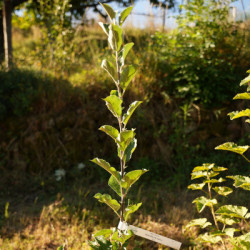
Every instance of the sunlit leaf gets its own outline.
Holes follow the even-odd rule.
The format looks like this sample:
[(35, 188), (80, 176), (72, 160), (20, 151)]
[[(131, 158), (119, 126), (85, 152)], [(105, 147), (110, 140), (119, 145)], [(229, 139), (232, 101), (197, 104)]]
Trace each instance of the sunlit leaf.
[(115, 83), (116, 81), (116, 72), (115, 67), (112, 62), (109, 61), (105, 59), (102, 61), (101, 67), (110, 75), (111, 79), (112, 78)]
[(109, 34), (109, 24), (105, 24), (101, 22), (98, 22), (98, 23), (108, 37)]
[(233, 192), (233, 190), (231, 188), (223, 186), (218, 186), (220, 187), (215, 187), (213, 188), (215, 192), (217, 192), (219, 195), (226, 196)]
[(234, 237), (234, 233), (237, 231), (240, 231), (234, 228), (226, 228), (225, 230), (225, 234), (232, 238)]
[(239, 223), (240, 220), (237, 218), (232, 218), (228, 216), (224, 215), (216, 215), (216, 219), (220, 222), (226, 225), (232, 225), (238, 223)]
[(246, 176), (236, 175), (234, 176), (227, 176), (227, 178), (230, 178), (234, 180), (235, 182), (234, 181), (234, 185), (236, 188), (240, 188), (239, 187), (250, 191), (250, 178)]
[(196, 203), (197, 207), (197, 210), (199, 213), (203, 211), (206, 206), (210, 207), (215, 204), (217, 204), (217, 200), (215, 199), (207, 199), (206, 197), (202, 196), (200, 197), (199, 197), (192, 201), (194, 202), (191, 203)]
[(232, 217), (240, 218), (244, 219), (246, 214), (247, 214), (248, 210), (246, 207), (240, 206), (230, 205), (226, 205), (221, 207), (215, 212), (217, 214), (224, 215)]
[(125, 209), (125, 213), (124, 216), (126, 222), (127, 220), (129, 215), (137, 211), (142, 204), (143, 203), (137, 203), (139, 204), (130, 205)]
[(128, 43), (124, 45), (122, 52), (122, 59), (124, 65), (125, 60), (127, 56), (127, 55), (132, 47), (133, 47), (134, 43), (132, 42), (130, 43)]
[(217, 179), (210, 179), (203, 182), (205, 183), (220, 183), (225, 181), (225, 179), (221, 178)]
[(240, 86), (241, 86), (249, 82), (250, 82), (250, 75), (245, 78), (240, 82)]
[(135, 135), (135, 134), (134, 130), (123, 130), (118, 136), (116, 140), (117, 144), (119, 145), (119, 149), (123, 151), (125, 151), (128, 146), (129, 146), (130, 142), (134, 139)]
[(119, 117), (121, 116), (122, 112), (122, 100), (118, 97), (115, 95), (111, 95), (109, 96), (104, 99), (103, 99), (106, 103), (106, 105), (113, 115), (118, 118)]
[(121, 86), (124, 91), (126, 90), (129, 84), (134, 77), (137, 71), (138, 67), (137, 65), (131, 65), (124, 67), (124, 68), (121, 74), (120, 83)]
[(202, 190), (203, 188), (206, 184), (204, 183), (200, 183), (202, 184), (192, 184), (188, 186), (188, 189), (197, 190)]
[(250, 93), (246, 92), (244, 93), (240, 93), (236, 95), (233, 99), (245, 99), (250, 100)]
[(240, 154), (241, 155), (245, 153), (248, 149), (249, 147), (248, 145), (244, 146), (239, 146), (236, 144), (232, 142), (227, 142), (225, 143), (220, 145), (215, 148), (217, 150), (224, 150), (229, 151)]
[(116, 13), (110, 5), (103, 3), (103, 5), (100, 1), (100, 3), (105, 10), (108, 15), (112, 21), (116, 16)]
[(208, 171), (212, 169), (213, 169), (215, 164), (213, 162), (212, 164), (208, 163), (204, 163), (202, 166), (198, 166), (193, 169), (192, 172), (204, 171)]
[(130, 105), (126, 113), (124, 114), (123, 119), (123, 123), (126, 127), (126, 125), (132, 115), (136, 109), (142, 102), (143, 101), (136, 101), (131, 104)]
[(134, 235), (133, 234), (131, 230), (127, 230), (129, 231), (122, 233), (124, 234), (119, 234), (117, 230), (113, 235), (112, 234), (111, 241), (115, 241), (120, 242), (123, 244), (130, 238)]
[(108, 182), (108, 184), (121, 198), (121, 186), (119, 181), (112, 175), (111, 176)]
[(100, 166), (103, 168), (112, 175), (118, 180), (119, 180), (120, 176), (118, 171), (115, 171), (117, 170), (113, 167), (111, 167), (109, 163), (102, 159), (96, 158), (95, 158), (92, 160), (91, 161)]
[(112, 138), (112, 139), (116, 140), (119, 134), (119, 131), (115, 128), (109, 125), (104, 125), (102, 126), (98, 129), (104, 132)]
[[(124, 161), (127, 162), (131, 159), (133, 153), (137, 146), (137, 139), (133, 138), (133, 139), (129, 144), (126, 149), (124, 153)], [(120, 157), (120, 155), (118, 152), (118, 156)]]
[(208, 226), (213, 225), (209, 222), (208, 222), (206, 218), (200, 218), (198, 219), (194, 219), (189, 222), (185, 227), (185, 229), (196, 226), (198, 226), (203, 229), (204, 228), (206, 228)]
[(208, 175), (210, 178), (217, 176), (219, 173), (218, 173), (211, 171), (210, 172), (204, 171), (196, 171), (198, 172), (193, 172), (192, 171), (191, 176), (192, 181), (193, 179), (202, 178), (202, 177), (207, 178)]
[(196, 239), (200, 242), (204, 243), (208, 243), (215, 244), (221, 241), (222, 241), (222, 240), (221, 236), (214, 235), (210, 235), (207, 233), (203, 234), (199, 235), (200, 236)]
[(113, 232), (111, 229), (103, 229), (99, 231), (94, 234), (94, 237), (102, 236), (106, 238), (110, 237)]
[(238, 118), (243, 117), (245, 116), (250, 117), (250, 109), (245, 109), (247, 110), (238, 111), (234, 111), (228, 114), (229, 115), (231, 120), (237, 119)]
[(249, 250), (250, 248), (250, 232), (247, 233), (238, 237), (234, 238), (234, 242), (237, 242), (240, 246), (241, 247), (237, 249), (244, 250)]
[(130, 172), (129, 172), (125, 175), (121, 181), (123, 188), (127, 189), (128, 190), (141, 176), (142, 175), (148, 171), (149, 170), (144, 169), (142, 170), (134, 170)]
[(112, 198), (111, 196), (107, 194), (102, 194), (99, 193), (95, 194), (94, 198), (96, 198), (99, 202), (104, 203), (108, 205), (110, 207), (117, 213), (117, 212), (120, 208), (120, 205), (117, 200), (113, 199)]
[(118, 18), (119, 22), (119, 25), (122, 25), (125, 21), (128, 16), (132, 10), (134, 8), (131, 6), (123, 10), (120, 14)]
[(109, 27), (109, 33), (108, 40), (110, 45), (113, 50), (118, 51), (119, 51), (122, 45), (123, 40), (122, 39), (122, 29), (117, 25), (111, 24)]

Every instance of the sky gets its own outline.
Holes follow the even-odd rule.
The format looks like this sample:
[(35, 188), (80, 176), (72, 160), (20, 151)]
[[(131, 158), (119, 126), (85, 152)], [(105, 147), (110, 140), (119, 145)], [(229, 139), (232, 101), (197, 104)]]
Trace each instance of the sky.
[[(132, 12), (132, 16), (131, 14), (125, 23), (129, 26), (132, 25), (137, 27), (140, 28), (145, 28), (151, 25), (155, 25), (157, 27), (162, 27), (163, 25), (163, 10), (159, 8), (153, 8), (149, 2), (149, 0), (138, 0), (135, 4), (134, 8)], [(175, 17), (178, 13), (178, 8), (175, 9), (177, 10), (168, 10), (166, 14), (165, 23), (165, 27), (168, 28), (175, 28), (176, 26)], [(231, 5), (237, 8), (237, 16), (242, 15), (243, 11), (241, 0), (238, 0)], [(245, 7), (246, 12), (250, 15), (250, 0), (242, 0)], [(124, 8), (115, 3), (112, 3), (111, 6), (116, 10), (120, 11)], [(97, 17), (90, 9), (87, 13), (87, 17)], [(153, 16), (149, 16), (137, 15), (139, 14), (148, 14)], [(176, 0), (176, 2), (180, 4), (183, 0)]]

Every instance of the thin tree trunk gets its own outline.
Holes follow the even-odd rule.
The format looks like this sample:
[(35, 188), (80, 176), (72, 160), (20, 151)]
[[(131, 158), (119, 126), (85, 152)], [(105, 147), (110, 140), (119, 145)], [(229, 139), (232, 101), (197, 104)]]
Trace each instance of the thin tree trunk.
[(11, 67), (12, 63), (12, 37), (11, 21), (12, 7), (11, 0), (4, 0), (3, 3), (3, 26), (4, 42), (5, 60), (6, 68), (8, 69)]

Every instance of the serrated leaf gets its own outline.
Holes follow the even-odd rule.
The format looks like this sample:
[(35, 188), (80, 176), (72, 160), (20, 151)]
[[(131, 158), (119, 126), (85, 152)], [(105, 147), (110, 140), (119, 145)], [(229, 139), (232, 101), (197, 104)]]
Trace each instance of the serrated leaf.
[(107, 4), (103, 3), (104, 4), (100, 3), (105, 10), (109, 17), (110, 17), (111, 21), (116, 17), (116, 13), (113, 9), (112, 7)]
[(142, 102), (143, 101), (136, 101), (132, 103), (131, 103), (126, 113), (124, 114), (123, 119), (123, 123), (126, 127), (127, 123), (132, 115), (136, 109)]
[(249, 190), (250, 192), (250, 178), (246, 176), (236, 175), (234, 176), (227, 176), (227, 178), (230, 178), (234, 180), (235, 182), (234, 181), (234, 186), (237, 188), (242, 188), (246, 190)]
[(215, 212), (217, 214), (224, 215), (237, 218), (241, 218), (244, 219), (246, 214), (247, 214), (248, 210), (246, 207), (240, 206), (230, 205), (226, 205), (221, 207)]
[(122, 29), (117, 25), (111, 24), (109, 27), (109, 33), (108, 40), (110, 45), (113, 50), (118, 51), (120, 50), (123, 40), (122, 39)]
[(243, 99), (250, 100), (250, 93), (246, 92), (244, 93), (240, 93), (236, 95), (233, 99), (235, 100), (236, 99)]
[(229, 115), (231, 120), (237, 119), (238, 118), (243, 117), (245, 116), (250, 117), (250, 109), (245, 109), (247, 110), (238, 111), (234, 111), (228, 114)]
[(191, 203), (196, 203), (197, 207), (197, 210), (200, 214), (203, 211), (206, 206), (207, 206), (211, 207), (212, 205), (217, 204), (217, 200), (215, 199), (207, 199), (206, 197), (202, 196), (200, 197), (199, 197), (192, 201), (194, 202)]
[(132, 42), (130, 43), (128, 43), (124, 45), (122, 52), (122, 61), (123, 63), (122, 64), (126, 63), (125, 62), (125, 58), (126, 60), (127, 55), (132, 47), (133, 47), (134, 43)]
[(101, 67), (108, 73), (115, 83), (116, 83), (116, 72), (115, 67), (112, 62), (109, 61), (105, 59), (102, 62)]
[(120, 176), (118, 171), (115, 171), (117, 170), (113, 167), (111, 167), (109, 163), (102, 159), (96, 158), (92, 159), (94, 160), (90, 160), (94, 163), (102, 167), (103, 168), (117, 179), (117, 181), (119, 180)]
[(250, 82), (250, 75), (245, 78), (240, 82), (240, 86), (241, 86), (249, 82)]
[(109, 125), (104, 125), (102, 126), (98, 129), (104, 132), (112, 138), (112, 139), (116, 140), (119, 134), (119, 131), (115, 128)]
[(216, 219), (222, 223), (228, 225), (232, 225), (238, 223), (239, 223), (239, 219), (237, 218), (233, 218), (223, 215), (216, 215)]
[(122, 100), (118, 97), (115, 95), (111, 95), (109, 96), (104, 99), (103, 99), (106, 103), (106, 105), (113, 115), (118, 118), (121, 116), (122, 112)]
[(248, 149), (249, 147), (248, 145), (244, 146), (239, 146), (236, 144), (232, 142), (227, 142), (225, 143), (220, 145), (215, 148), (217, 150), (224, 150), (229, 151), (240, 154), (241, 155), (245, 153)]
[(213, 225), (209, 222), (208, 222), (206, 218), (200, 218), (198, 219), (194, 219), (189, 222), (185, 227), (185, 231), (188, 228), (196, 226), (198, 226), (203, 229), (207, 227), (208, 226)]
[(110, 237), (113, 232), (111, 229), (103, 229), (99, 231), (94, 234), (94, 237), (102, 236), (106, 238)]
[(135, 75), (137, 71), (138, 67), (137, 65), (131, 65), (124, 67), (123, 71), (122, 71), (120, 80), (120, 84), (124, 92), (126, 90), (131, 81)]
[(126, 193), (130, 187), (145, 173), (149, 171), (145, 169), (142, 170), (134, 170), (130, 172), (129, 172), (125, 175), (121, 181), (122, 187), (126, 189), (127, 189)]
[(124, 216), (126, 222), (127, 220), (129, 215), (137, 211), (142, 204), (143, 203), (137, 203), (139, 204), (129, 205), (126, 209), (125, 207), (125, 212)]
[(225, 181), (225, 179), (221, 178), (217, 179), (212, 179), (204, 181), (204, 183), (220, 183)]
[(113, 235), (112, 234), (111, 241), (115, 241), (120, 242), (123, 244), (130, 238), (134, 235), (133, 234), (131, 230), (128, 230), (128, 231), (120, 235), (117, 230)]
[(219, 173), (213, 172), (214, 171), (209, 172), (205, 171), (199, 171), (191, 173), (191, 177), (192, 181), (194, 179), (205, 177), (206, 179), (208, 175), (210, 178), (217, 176)]
[(105, 24), (101, 22), (98, 22), (98, 23), (108, 37), (109, 34), (109, 24)]
[(112, 175), (111, 176), (108, 182), (108, 184), (121, 198), (121, 188), (120, 184), (116, 178)]
[(98, 193), (93, 197), (96, 198), (99, 202), (107, 204), (108, 206), (114, 210), (117, 215), (118, 213), (116, 212), (120, 209), (120, 205), (117, 200), (113, 199), (112, 198), (111, 196), (107, 194), (102, 194)]
[(119, 22), (119, 25), (122, 25), (125, 21), (128, 16), (132, 10), (134, 8), (131, 6), (123, 10), (120, 14), (118, 18)]
[(188, 189), (197, 190), (202, 190), (203, 188), (206, 184), (204, 183), (200, 183), (202, 184), (192, 184), (188, 186)]
[(116, 142), (119, 146), (118, 153), (120, 148), (121, 151), (125, 151), (126, 149), (134, 138), (135, 137), (135, 133), (134, 130), (125, 130), (121, 132), (118, 136), (116, 140)]
[(226, 196), (233, 192), (233, 190), (231, 188), (223, 186), (218, 186), (220, 187), (215, 187), (213, 188), (215, 192), (217, 192), (219, 195)]
[(202, 166), (198, 166), (193, 169), (192, 172), (204, 171), (208, 171), (212, 169), (213, 169), (215, 164), (213, 162), (212, 164), (208, 163), (204, 163)]
[(209, 235), (208, 233), (204, 233), (206, 234), (198, 235), (200, 236), (196, 239), (200, 242), (204, 243), (208, 243), (215, 244), (221, 241), (222, 241), (222, 240), (221, 236), (213, 235)]

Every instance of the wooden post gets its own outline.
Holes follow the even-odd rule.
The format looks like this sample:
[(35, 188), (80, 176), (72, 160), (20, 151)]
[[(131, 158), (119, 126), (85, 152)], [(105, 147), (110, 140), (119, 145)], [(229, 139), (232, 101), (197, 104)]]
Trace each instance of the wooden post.
[(11, 21), (12, 7), (11, 0), (4, 0), (3, 3), (3, 28), (4, 42), (5, 60), (6, 68), (9, 70), (12, 64), (12, 37), (11, 30), (12, 32), (11, 25)]

